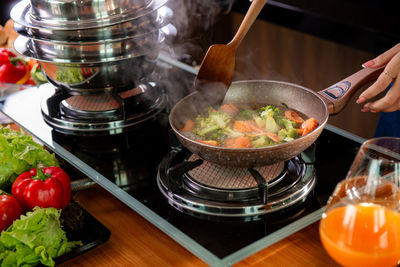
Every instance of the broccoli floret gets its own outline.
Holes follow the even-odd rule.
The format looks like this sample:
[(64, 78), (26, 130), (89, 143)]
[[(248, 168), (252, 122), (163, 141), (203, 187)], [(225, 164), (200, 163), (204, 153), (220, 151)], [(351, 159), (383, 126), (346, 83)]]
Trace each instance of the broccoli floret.
[(237, 112), (236, 119), (239, 120), (252, 120), (253, 118), (253, 116), (257, 115), (256, 111), (248, 109), (239, 109), (238, 114)]
[(214, 112), (210, 112), (209, 117), (209, 118), (211, 122), (212, 123), (219, 126), (220, 128), (224, 128), (225, 127), (231, 122), (232, 118), (228, 113), (225, 113), (221, 111), (216, 111)]
[(267, 106), (260, 108), (258, 111), (261, 117), (265, 118), (266, 117), (274, 117), (281, 116), (281, 110), (277, 107), (271, 105), (267, 105)]
[(294, 128), (290, 129), (287, 131), (287, 137), (294, 138), (300, 137), (299, 136), (299, 135), (298, 131)]
[(295, 128), (297, 125), (296, 123), (288, 119), (282, 117), (276, 122), (282, 127), (283, 127), (288, 130)]
[(282, 128), (282, 129), (278, 131), (278, 136), (282, 139), (286, 138), (288, 131), (284, 128)]
[(280, 131), (279, 129), (278, 135), (283, 141), (288, 142), (293, 140), (299, 136), (299, 135), (298, 131), (294, 128), (292, 128), (288, 130), (284, 128), (283, 127)]
[(207, 116), (198, 115), (195, 120), (196, 127), (193, 131), (193, 133), (199, 136), (204, 137), (208, 139), (217, 140), (224, 137), (222, 136), (224, 135), (223, 131), (230, 123), (232, 119), (230, 115), (221, 111), (216, 111), (210, 109)]
[(209, 133), (210, 134), (206, 134), (206, 139), (211, 140), (221, 141), (225, 139), (226, 136), (223, 129), (219, 128), (219, 129)]

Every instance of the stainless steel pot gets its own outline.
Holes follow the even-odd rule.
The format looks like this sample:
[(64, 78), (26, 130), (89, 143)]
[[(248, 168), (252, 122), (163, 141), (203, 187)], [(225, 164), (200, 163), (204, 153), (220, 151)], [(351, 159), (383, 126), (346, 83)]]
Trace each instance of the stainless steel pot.
[(17, 52), (25, 56), (37, 59), (41, 61), (59, 63), (77, 64), (82, 63), (99, 63), (110, 62), (144, 55), (151, 53), (155, 50), (159, 50), (166, 38), (165, 27), (174, 27), (170, 24), (156, 31), (141, 35), (135, 38), (129, 38), (108, 42), (79, 43), (81, 44), (58, 43), (50, 41), (43, 41), (35, 40), (22, 36), (17, 37), (14, 43), (14, 47)]
[(105, 19), (133, 11), (144, 7), (149, 4), (152, 0), (98, 0), (70, 1), (48, 0), (30, 0), (31, 7), (30, 9), (32, 18), (43, 21), (47, 20), (56, 21), (73, 21), (86, 20)]
[(47, 63), (39, 61), (42, 71), (46, 76), (47, 80), (56, 86), (65, 90), (70, 94), (77, 94), (81, 95), (90, 94), (97, 94), (111, 92), (116, 93), (135, 88), (142, 78), (149, 76), (154, 71), (156, 64), (158, 55), (158, 51), (154, 51), (153, 53), (131, 58), (116, 61), (90, 64), (85, 63), (79, 64)]
[[(113, 25), (121, 23), (138, 18), (163, 6), (169, 0), (147, 0), (125, 1), (105, 0), (63, 1), (58, 1), (32, 0), (33, 4), (28, 0), (23, 0), (15, 5), (11, 11), (10, 16), (18, 24), (31, 28), (44, 28), (64, 30), (72, 30), (96, 28)], [(105, 1), (109, 1), (109, 3), (115, 2), (114, 6), (110, 5), (104, 8)], [(141, 4), (135, 6), (136, 2)]]
[(48, 41), (72, 44), (72, 43), (93, 42), (106, 42), (115, 41), (120, 39), (133, 38), (158, 30), (168, 24), (173, 16), (173, 12), (168, 6), (163, 6), (155, 10), (136, 19), (130, 20), (122, 23), (104, 27), (73, 30), (61, 30), (46, 28), (32, 28), (15, 23), (14, 27), (17, 33), (21, 35), (35, 40), (44, 41)]

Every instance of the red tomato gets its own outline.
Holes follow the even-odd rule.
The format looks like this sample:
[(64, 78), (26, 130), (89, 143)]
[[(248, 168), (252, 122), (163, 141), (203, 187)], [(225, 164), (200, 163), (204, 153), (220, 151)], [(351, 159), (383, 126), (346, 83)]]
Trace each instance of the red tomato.
[(0, 231), (6, 230), (13, 222), (15, 220), (19, 218), (22, 213), (22, 209), (21, 206), (17, 200), (14, 196), (10, 195), (2, 194), (4, 195), (0, 195)]

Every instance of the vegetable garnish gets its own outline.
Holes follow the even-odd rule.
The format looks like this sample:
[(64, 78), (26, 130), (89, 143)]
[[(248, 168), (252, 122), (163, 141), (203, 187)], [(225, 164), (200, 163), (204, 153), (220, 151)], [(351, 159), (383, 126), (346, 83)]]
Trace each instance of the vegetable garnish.
[(305, 121), (296, 111), (288, 109), (283, 112), (277, 106), (268, 105), (257, 109), (239, 108), (232, 104), (225, 104), (217, 110), (210, 108), (206, 115), (199, 115), (193, 120), (189, 118), (182, 129), (182, 133), (197, 141), (205, 144), (230, 148), (245, 148), (264, 147), (290, 141), (300, 137), (309, 133), (318, 127), (318, 122), (313, 118), (309, 118)]
[(37, 85), (42, 84), (47, 82), (47, 80), (42, 72), (39, 64), (37, 60), (33, 59), (29, 59), (29, 62), (23, 58), (18, 57), (12, 52), (4, 48), (0, 48), (0, 83), (13, 83), (21, 85)]
[(18, 175), (31, 169), (38, 166), (40, 164), (44, 166), (59, 166), (58, 160), (56, 159), (55, 155), (47, 151), (39, 144), (32, 140), (32, 136), (28, 135), (21, 131), (14, 131), (7, 127), (0, 126), (0, 189), (7, 190), (12, 184)]
[(54, 258), (58, 257), (72, 250), (74, 247), (83, 245), (81, 241), (75, 241), (71, 242), (67, 240), (65, 231), (61, 228), (60, 219), (61, 211), (54, 208), (43, 208), (35, 207), (33, 212), (29, 212), (25, 215), (21, 215), (20, 219), (17, 219), (7, 230), (2, 232), (0, 238), (0, 258), (1, 266), (34, 266), (40, 263), (46, 266), (55, 266)]

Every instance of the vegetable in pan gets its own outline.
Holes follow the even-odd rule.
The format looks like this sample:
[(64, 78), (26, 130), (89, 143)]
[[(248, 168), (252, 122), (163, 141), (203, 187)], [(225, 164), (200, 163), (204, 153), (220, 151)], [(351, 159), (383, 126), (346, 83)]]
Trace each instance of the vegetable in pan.
[(268, 105), (257, 109), (243, 108), (238, 107), (232, 104), (227, 104), (222, 106), (217, 110), (210, 108), (205, 115), (199, 115), (193, 120), (189, 119), (181, 131), (196, 141), (210, 145), (219, 146), (230, 148), (251, 148), (264, 147), (290, 141), (305, 135), (317, 128), (318, 122), (313, 118), (309, 118), (305, 120), (297, 113), (293, 110), (288, 110), (282, 111), (279, 107)]

